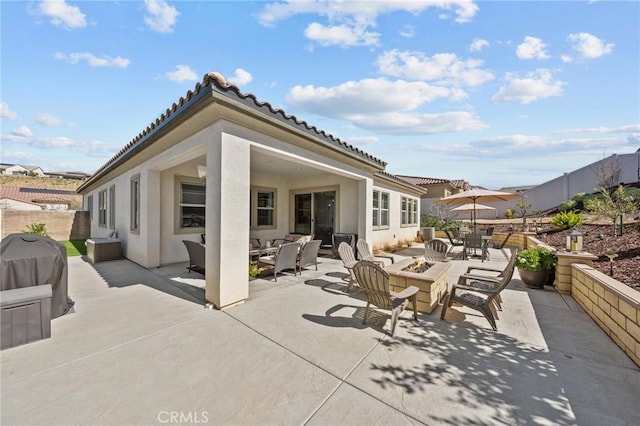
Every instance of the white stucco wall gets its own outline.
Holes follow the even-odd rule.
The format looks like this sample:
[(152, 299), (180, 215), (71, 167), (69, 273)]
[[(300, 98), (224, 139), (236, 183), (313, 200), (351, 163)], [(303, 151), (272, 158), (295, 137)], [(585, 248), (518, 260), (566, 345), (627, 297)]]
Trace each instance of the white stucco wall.
[[(380, 247), (386, 244), (393, 245), (404, 240), (412, 240), (416, 237), (419, 227), (420, 206), (418, 206), (418, 224), (414, 225), (401, 225), (401, 197), (406, 196), (414, 199), (420, 202), (420, 197), (409, 195), (387, 185), (377, 183), (373, 185), (373, 189), (389, 193), (389, 228), (377, 228), (372, 230), (372, 238), (371, 245)], [(371, 202), (369, 208), (371, 211), (373, 207)]]
[(0, 200), (0, 209), (19, 210), (42, 210), (42, 207), (38, 205), (24, 202), (7, 198), (5, 198)]

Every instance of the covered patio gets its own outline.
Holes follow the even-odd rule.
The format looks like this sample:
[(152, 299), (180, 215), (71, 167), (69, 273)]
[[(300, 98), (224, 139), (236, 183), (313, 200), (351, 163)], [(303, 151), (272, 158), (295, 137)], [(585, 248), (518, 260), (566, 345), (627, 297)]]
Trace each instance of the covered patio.
[[(388, 336), (388, 316), (379, 310), (366, 325), (362, 324), (365, 302), (361, 293), (346, 293), (345, 271), (339, 259), (321, 257), (318, 270), (308, 269), (300, 275), (250, 281), (248, 302), (225, 310), (206, 310), (202, 275), (187, 272), (183, 263), (147, 270), (127, 260), (91, 264), (80, 258), (69, 258), (69, 294), (75, 301), (74, 312), (52, 321), (52, 338), (2, 352), (2, 424), (135, 424), (192, 423), (260, 425), (271, 424), (515, 424), (594, 425), (639, 424), (640, 370), (579, 307), (572, 298), (549, 289), (535, 291), (522, 285), (517, 276), (504, 292), (497, 333), (477, 312), (454, 306), (443, 321), (439, 319), (440, 308), (414, 322), (407, 311), (401, 318), (394, 337)], [(449, 272), (449, 284), (472, 263), (480, 260), (455, 260)], [(506, 263), (506, 252), (492, 249), (491, 259), (482, 265), (502, 268)], [(419, 246), (395, 254), (398, 259), (420, 253)]]

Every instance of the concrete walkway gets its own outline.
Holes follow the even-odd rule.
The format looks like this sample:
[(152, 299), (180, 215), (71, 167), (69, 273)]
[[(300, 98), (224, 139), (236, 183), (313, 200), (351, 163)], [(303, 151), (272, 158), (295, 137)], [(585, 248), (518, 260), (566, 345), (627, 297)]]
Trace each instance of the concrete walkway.
[[(202, 276), (186, 272), (182, 265), (148, 271), (127, 260), (90, 264), (79, 258), (69, 258), (69, 295), (76, 301), (73, 312), (52, 321), (51, 339), (1, 351), (1, 424), (41, 424), (134, 425), (141, 424), (290, 425), (339, 425), (470, 424), (639, 425), (640, 370), (594, 323), (569, 296), (562, 296), (552, 290), (528, 290), (515, 278), (504, 293), (497, 333), (492, 331), (484, 318), (465, 308), (453, 307), (444, 322), (439, 319), (440, 308), (414, 322), (406, 311), (393, 337), (387, 336), (389, 317), (379, 310), (368, 325), (361, 324), (365, 304), (360, 293), (348, 295), (341, 262), (323, 257), (318, 271), (306, 270), (301, 276), (252, 281), (249, 301), (224, 311), (205, 309)], [(450, 283), (470, 263), (456, 260), (450, 274)], [(492, 251), (492, 260), (483, 264), (504, 267), (504, 253)]]

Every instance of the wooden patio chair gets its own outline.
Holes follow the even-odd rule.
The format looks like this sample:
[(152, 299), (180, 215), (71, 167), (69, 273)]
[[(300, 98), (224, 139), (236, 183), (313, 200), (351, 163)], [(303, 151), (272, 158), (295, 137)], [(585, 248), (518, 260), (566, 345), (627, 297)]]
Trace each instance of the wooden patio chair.
[(411, 286), (398, 293), (390, 292), (389, 274), (379, 266), (373, 262), (366, 260), (360, 260), (353, 268), (353, 272), (359, 284), (367, 298), (367, 303), (363, 321), (363, 325), (367, 321), (370, 305), (378, 306), (378, 308), (391, 311), (391, 324), (390, 333), (392, 337), (400, 315), (410, 301), (413, 306), (413, 318), (417, 321), (417, 295), (419, 290), (416, 286)]
[(312, 241), (305, 243), (300, 250), (297, 262), (297, 266), (302, 274), (302, 268), (314, 265), (317, 272), (317, 263), (318, 253), (322, 240), (312, 240)]
[(357, 242), (357, 250), (361, 260), (368, 260), (380, 265), (380, 266), (384, 267), (384, 261), (375, 258), (383, 258), (390, 259), (392, 264), (394, 263), (394, 259), (392, 255), (380, 254), (374, 256), (370, 249), (370, 248), (366, 240), (360, 239)]
[(354, 252), (351, 246), (345, 242), (341, 242), (338, 248), (339, 255), (342, 261), (344, 266), (347, 270), (349, 274), (349, 281), (347, 291), (350, 292), (352, 288), (353, 284), (356, 280), (353, 272), (353, 268), (357, 263)]
[(512, 279), (516, 255), (512, 252), (512, 258), (504, 271), (504, 276), (495, 278), (478, 276), (465, 274), (461, 276), (458, 283), (453, 285), (452, 289), (444, 299), (440, 319), (445, 319), (447, 309), (451, 307), (453, 303), (458, 303), (482, 313), (489, 322), (493, 330), (497, 332), (497, 327), (494, 314), (491, 309), (493, 304)]
[[(515, 267), (517, 250), (512, 248), (510, 258), (505, 268), (501, 270), (493, 268), (481, 266), (469, 266), (466, 272), (459, 277), (458, 282), (481, 290), (489, 290), (494, 289), (506, 275), (510, 279), (512, 278)], [(501, 310), (502, 302), (501, 296), (499, 295), (494, 299), (498, 309)], [(483, 273), (473, 273), (473, 271), (480, 271)]]
[(189, 258), (189, 264), (186, 268), (190, 271), (195, 271), (204, 275), (205, 273), (205, 246), (201, 243), (188, 240), (182, 240), (187, 250)]
[(300, 247), (300, 243), (294, 242), (292, 243), (286, 243), (279, 246), (277, 252), (272, 256), (262, 256), (258, 258), (258, 263), (273, 266), (274, 279), (277, 283), (277, 273), (284, 270), (293, 269), (294, 271), (294, 275), (297, 275), (297, 264), (298, 254)]
[(446, 260), (450, 247), (444, 241), (434, 239), (427, 242), (425, 242), (425, 252), (424, 259), (432, 261), (439, 261), (441, 262)]

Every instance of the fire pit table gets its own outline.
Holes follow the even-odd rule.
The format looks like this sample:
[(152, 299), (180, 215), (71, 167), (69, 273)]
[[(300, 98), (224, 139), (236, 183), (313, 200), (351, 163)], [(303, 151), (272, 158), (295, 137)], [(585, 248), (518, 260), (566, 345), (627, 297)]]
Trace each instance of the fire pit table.
[[(415, 286), (419, 288), (417, 310), (423, 313), (431, 313), (446, 293), (448, 288), (447, 279), (448, 271), (452, 264), (445, 262), (433, 262), (410, 258), (390, 265), (384, 268), (390, 277), (390, 289), (395, 292), (399, 292), (410, 286)], [(428, 266), (427, 270), (421, 271), (415, 267)]]

